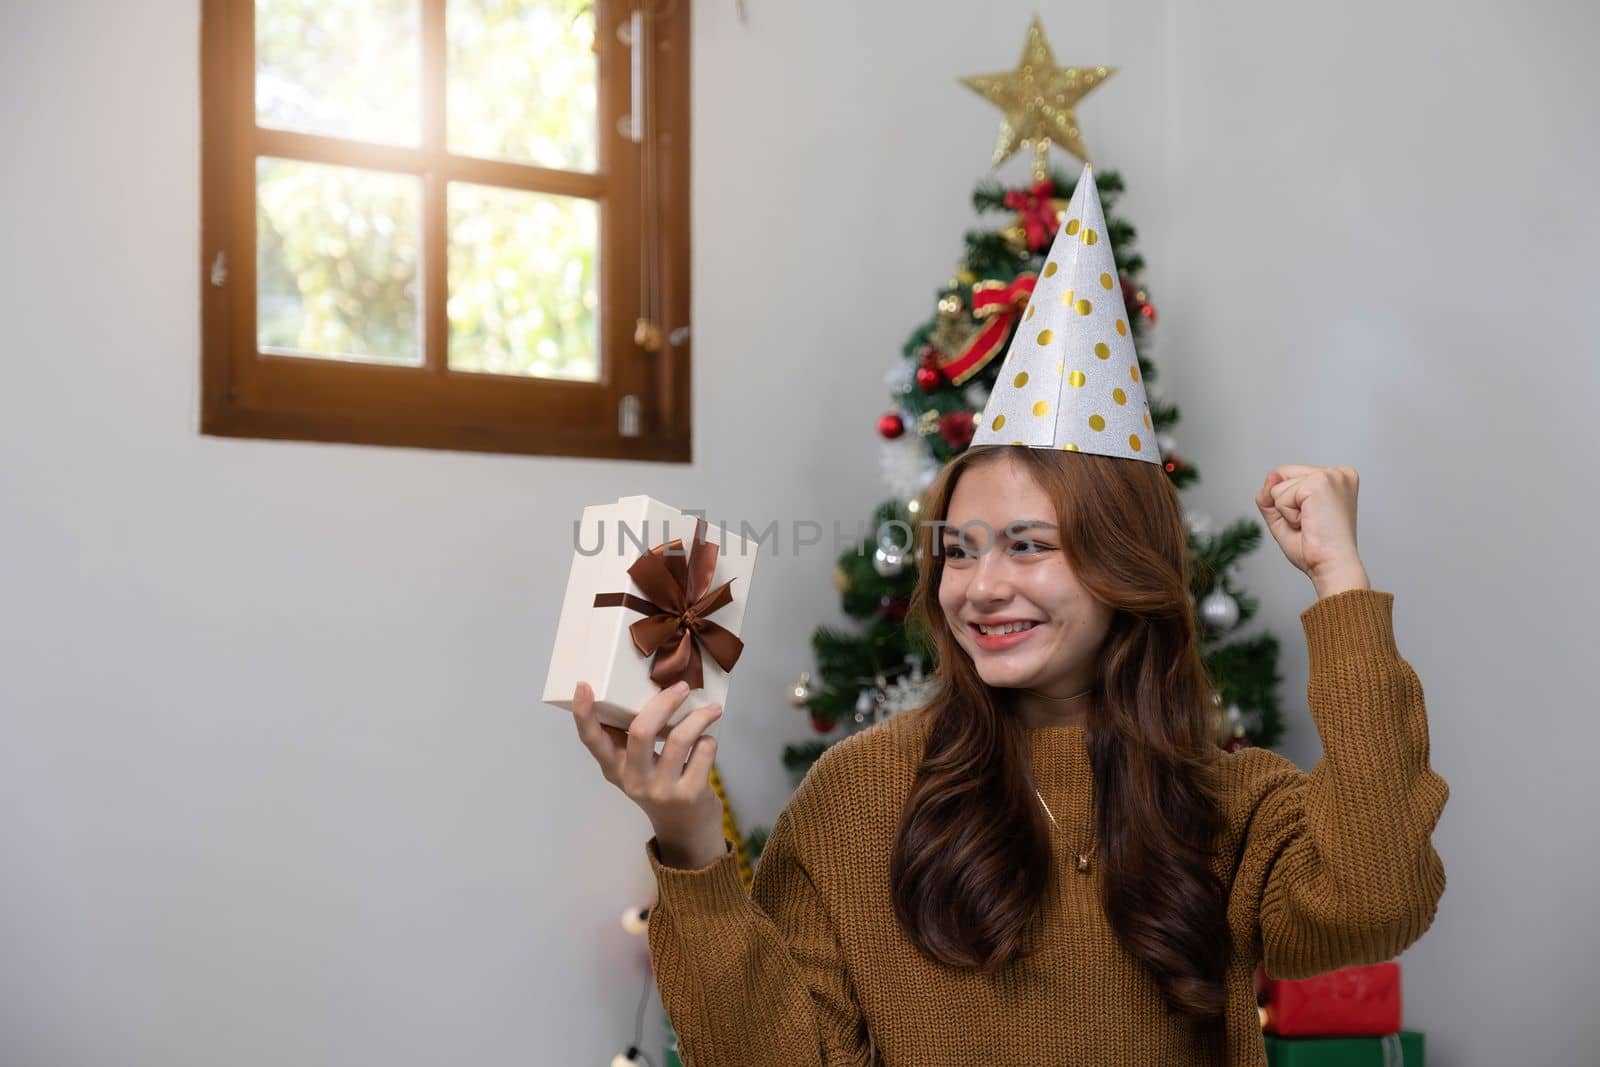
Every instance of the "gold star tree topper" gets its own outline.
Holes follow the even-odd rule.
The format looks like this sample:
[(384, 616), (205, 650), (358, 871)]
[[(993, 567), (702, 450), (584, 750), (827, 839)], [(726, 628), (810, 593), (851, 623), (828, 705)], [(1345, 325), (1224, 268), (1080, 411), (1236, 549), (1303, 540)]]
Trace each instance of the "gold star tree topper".
[(1076, 103), (1117, 70), (1112, 67), (1058, 67), (1037, 14), (1031, 22), (1019, 65), (1014, 71), (961, 78), (961, 82), (1000, 108), (1004, 115), (992, 166), (997, 167), (1024, 145), (1032, 144), (1037, 150), (1041, 166), (1048, 143), (1056, 143), (1086, 163), (1090, 162), (1073, 109)]

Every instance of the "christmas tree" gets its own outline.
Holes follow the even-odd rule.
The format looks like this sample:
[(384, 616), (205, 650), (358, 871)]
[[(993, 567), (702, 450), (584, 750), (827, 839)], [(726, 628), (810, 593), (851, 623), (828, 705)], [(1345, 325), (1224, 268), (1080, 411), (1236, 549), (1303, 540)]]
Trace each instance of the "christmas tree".
[[(1071, 105), (1115, 71), (1110, 68), (1057, 68), (1036, 18), (1017, 71), (962, 79), (1005, 112), (995, 166), (1026, 144), (1035, 148), (1032, 184), (1009, 189), (993, 178), (982, 181), (973, 193), (973, 207), (992, 225), (968, 231), (954, 275), (936, 291), (930, 316), (912, 330), (885, 379), (892, 407), (878, 420), (882, 473), (890, 494), (874, 511), (870, 538), (840, 555), (832, 577), (853, 627), (819, 626), (811, 638), (816, 671), (804, 673), (788, 693), (791, 703), (806, 710), (820, 738), (785, 746), (782, 761), (796, 781), (832, 742), (927, 700), (931, 649), (904, 625), (916, 571), (910, 532), (917, 527), (922, 494), (944, 464), (969, 446), (976, 416), (982, 412), (1077, 180), (1046, 164), (1052, 142), (1087, 160)], [(1271, 633), (1242, 638), (1233, 632), (1256, 613), (1257, 604), (1236, 582), (1232, 565), (1259, 546), (1263, 530), (1254, 515), (1213, 531), (1210, 517), (1186, 509), (1190, 549), (1191, 594), (1204, 661), (1213, 678), (1217, 743), (1225, 748), (1274, 745), (1282, 735), (1277, 673), (1278, 643)], [(1198, 482), (1199, 470), (1178, 448), (1179, 407), (1158, 397), (1158, 369), (1149, 358), (1158, 313), (1141, 278), (1145, 262), (1135, 249), (1136, 229), (1113, 212), (1124, 185), (1116, 171), (1095, 172), (1102, 203), (1163, 467), (1177, 490)], [(759, 855), (766, 831), (756, 828), (743, 842), (751, 858)]]

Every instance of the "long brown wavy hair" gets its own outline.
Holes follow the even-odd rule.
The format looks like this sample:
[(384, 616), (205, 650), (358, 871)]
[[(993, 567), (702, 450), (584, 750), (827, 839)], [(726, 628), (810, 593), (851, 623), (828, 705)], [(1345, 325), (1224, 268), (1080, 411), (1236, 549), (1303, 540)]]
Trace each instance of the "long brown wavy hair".
[(1231, 942), (1223, 886), (1210, 867), (1222, 821), (1217, 795), (1216, 746), (1209, 727), (1212, 681), (1201, 659), (1189, 595), (1187, 539), (1178, 494), (1159, 464), (1078, 452), (988, 444), (968, 449), (948, 464), (926, 494), (915, 539), (921, 552), (907, 624), (922, 628), (936, 655), (934, 696), (922, 712), (932, 717), (923, 757), (900, 822), (891, 859), (894, 908), (905, 932), (926, 955), (950, 966), (991, 971), (1033, 951), (1037, 919), (1054, 870), (1048, 825), (1035, 797), (1025, 727), (981, 677), (946, 622), (938, 597), (943, 564), (937, 521), (946, 519), (957, 482), (965, 474), (1004, 458), (1022, 464), (1055, 505), (1062, 549), (1079, 581), (1114, 610), (1088, 705), (1084, 739), (1092, 767), (1105, 914), (1125, 949), (1144, 965), (1172, 1011), (1192, 1016), (1202, 1043), (1220, 1054)]

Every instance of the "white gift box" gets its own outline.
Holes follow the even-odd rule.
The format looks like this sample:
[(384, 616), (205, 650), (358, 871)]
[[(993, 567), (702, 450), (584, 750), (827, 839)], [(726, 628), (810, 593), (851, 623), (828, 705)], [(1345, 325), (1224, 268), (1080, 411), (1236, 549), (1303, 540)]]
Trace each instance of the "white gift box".
[[(652, 672), (675, 666), (689, 674), (697, 657), (701, 678), (663, 725), (663, 733), (695, 709), (711, 703), (726, 705), (730, 674), (742, 651), (740, 632), (759, 544), (643, 494), (584, 508), (576, 533), (577, 539), (542, 700), (570, 712), (577, 682), (586, 681), (594, 691), (597, 716), (602, 723), (626, 730), (642, 706), (665, 686), (652, 679)], [(694, 547), (697, 526), (702, 544), (697, 558)], [(703, 732), (716, 737), (720, 719)], [(731, 661), (725, 669), (717, 653)]]

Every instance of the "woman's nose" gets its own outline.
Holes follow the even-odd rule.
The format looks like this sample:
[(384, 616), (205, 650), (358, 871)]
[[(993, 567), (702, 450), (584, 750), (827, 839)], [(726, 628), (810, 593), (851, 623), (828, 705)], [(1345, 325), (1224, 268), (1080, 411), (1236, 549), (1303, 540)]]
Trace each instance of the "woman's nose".
[(990, 603), (1009, 599), (1011, 592), (1011, 579), (1004, 554), (996, 551), (987, 551), (979, 554), (972, 580), (968, 587), (969, 599), (976, 603)]

